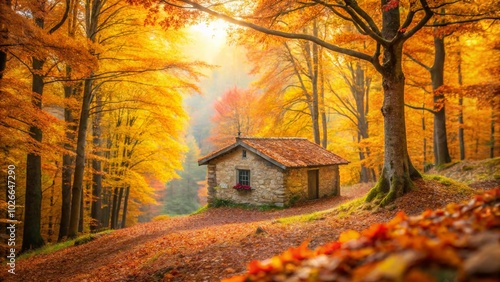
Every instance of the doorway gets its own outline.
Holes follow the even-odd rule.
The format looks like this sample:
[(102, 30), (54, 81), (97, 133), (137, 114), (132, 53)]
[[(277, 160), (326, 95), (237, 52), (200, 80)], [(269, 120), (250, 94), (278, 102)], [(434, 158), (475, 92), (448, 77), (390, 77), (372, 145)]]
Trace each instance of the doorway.
[(310, 200), (319, 198), (319, 170), (308, 170), (308, 196)]

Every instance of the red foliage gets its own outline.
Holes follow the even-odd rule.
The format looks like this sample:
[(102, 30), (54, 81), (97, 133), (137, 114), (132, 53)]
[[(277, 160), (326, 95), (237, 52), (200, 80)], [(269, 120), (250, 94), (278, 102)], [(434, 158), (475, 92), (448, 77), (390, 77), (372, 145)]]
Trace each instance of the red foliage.
[(388, 11), (392, 9), (397, 8), (399, 5), (399, 0), (390, 0), (384, 5), (383, 6), (383, 10), (387, 12)]

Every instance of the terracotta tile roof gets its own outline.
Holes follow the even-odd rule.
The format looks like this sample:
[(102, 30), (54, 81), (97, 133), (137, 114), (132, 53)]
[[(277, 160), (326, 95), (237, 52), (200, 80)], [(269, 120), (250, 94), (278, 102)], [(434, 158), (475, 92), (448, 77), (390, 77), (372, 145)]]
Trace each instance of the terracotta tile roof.
[(255, 153), (282, 168), (310, 167), (330, 165), (335, 165), (348, 164), (349, 162), (341, 157), (304, 138), (258, 138), (242, 137), (236, 138), (236, 142), (230, 145), (201, 158), (198, 161), (199, 165), (207, 164), (211, 160), (230, 152), (239, 146), (241, 146)]

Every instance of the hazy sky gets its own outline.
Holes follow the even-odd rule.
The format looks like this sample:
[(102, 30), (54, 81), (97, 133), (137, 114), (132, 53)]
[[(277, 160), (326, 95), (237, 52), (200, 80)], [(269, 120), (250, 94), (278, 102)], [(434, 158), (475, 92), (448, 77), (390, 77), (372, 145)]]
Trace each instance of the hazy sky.
[(210, 64), (219, 66), (212, 70), (207, 72), (207, 77), (202, 79), (199, 84), (203, 94), (190, 97), (185, 100), (186, 109), (189, 113), (192, 133), (200, 145), (202, 152), (210, 151), (212, 148), (206, 146), (204, 139), (208, 137), (211, 126), (211, 118), (213, 115), (213, 103), (227, 90), (235, 86), (243, 89), (248, 88), (252, 79), (248, 74), (249, 68), (243, 48), (232, 45), (228, 45), (226, 29), (228, 26), (223, 20), (217, 20), (209, 25), (205, 24), (200, 24), (189, 28), (191, 34), (190, 43), (186, 50), (192, 60), (200, 60)]

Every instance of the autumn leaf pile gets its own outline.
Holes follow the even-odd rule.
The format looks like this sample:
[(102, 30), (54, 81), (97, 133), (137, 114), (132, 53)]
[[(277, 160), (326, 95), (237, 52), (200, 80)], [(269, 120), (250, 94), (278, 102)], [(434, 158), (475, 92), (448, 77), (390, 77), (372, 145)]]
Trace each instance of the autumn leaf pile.
[(296, 248), (292, 248), (279, 255), (264, 261), (253, 261), (249, 264), (247, 273), (224, 280), (228, 282), (247, 281), (445, 281), (496, 281), (500, 275), (500, 189), (497, 188), (475, 197), (467, 203), (460, 204), (450, 203), (444, 209), (427, 210), (419, 215), (411, 217), (400, 211), (389, 223), (375, 224), (360, 233), (352, 230), (343, 232), (337, 241), (326, 244), (313, 250), (307, 248), (308, 241)]

